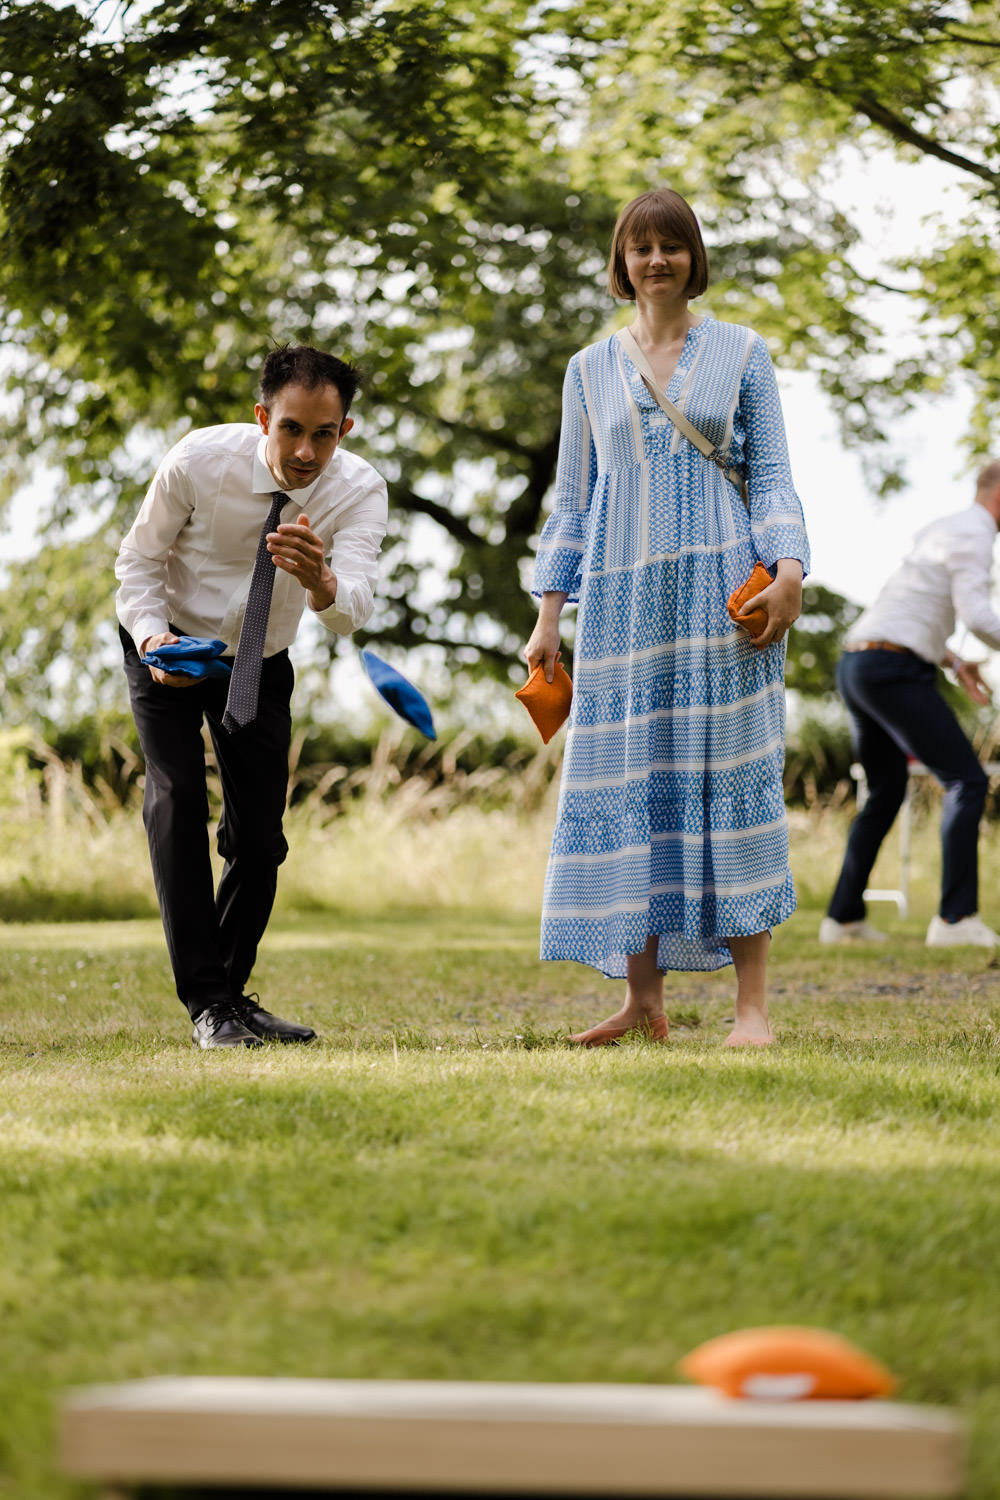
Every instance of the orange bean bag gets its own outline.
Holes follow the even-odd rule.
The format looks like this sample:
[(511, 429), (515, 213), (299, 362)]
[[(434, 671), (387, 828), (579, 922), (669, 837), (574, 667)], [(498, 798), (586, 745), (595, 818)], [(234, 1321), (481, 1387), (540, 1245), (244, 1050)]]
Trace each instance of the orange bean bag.
[(514, 695), (523, 703), (545, 743), (549, 741), (569, 715), (572, 693), (572, 681), (563, 667), (556, 661), (552, 683), (547, 682), (542, 664), (536, 666), (521, 689)]
[(767, 615), (763, 609), (755, 609), (741, 619), (738, 614), (740, 608), (774, 581), (770, 573), (762, 563), (758, 562), (754, 567), (749, 578), (736, 590), (727, 599), (727, 610), (732, 620), (741, 628), (747, 631), (751, 637), (756, 638), (767, 628)]
[(679, 1370), (695, 1383), (714, 1387), (731, 1397), (786, 1400), (817, 1399), (852, 1399), (892, 1395), (898, 1383), (884, 1366), (839, 1335), (818, 1328), (773, 1326), (736, 1331), (708, 1340), (680, 1360)]

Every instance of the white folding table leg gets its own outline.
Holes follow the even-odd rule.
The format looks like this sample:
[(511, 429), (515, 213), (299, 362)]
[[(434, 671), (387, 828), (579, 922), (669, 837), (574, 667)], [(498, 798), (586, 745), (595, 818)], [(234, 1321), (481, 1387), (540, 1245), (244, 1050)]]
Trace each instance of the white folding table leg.
[[(912, 768), (908, 780), (900, 815), (900, 888), (867, 888), (863, 893), (864, 901), (892, 901), (896, 903), (899, 916), (904, 920), (908, 915), (908, 893), (910, 869), (911, 829), (912, 810), (911, 806)], [(858, 762), (851, 765), (851, 774), (857, 785), (857, 811), (861, 811), (867, 799), (867, 783), (863, 768)]]

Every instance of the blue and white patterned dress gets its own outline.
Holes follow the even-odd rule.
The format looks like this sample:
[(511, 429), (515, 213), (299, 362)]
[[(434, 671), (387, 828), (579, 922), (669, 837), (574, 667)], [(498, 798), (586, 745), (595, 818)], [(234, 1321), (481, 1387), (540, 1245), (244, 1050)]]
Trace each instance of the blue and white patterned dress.
[(617, 979), (626, 976), (626, 956), (643, 952), (650, 934), (659, 934), (658, 967), (707, 971), (731, 962), (727, 938), (771, 929), (795, 910), (782, 786), (784, 754), (784, 645), (756, 650), (727, 616), (726, 600), (759, 560), (771, 566), (781, 557), (810, 562), (801, 505), (791, 481), (780, 401), (767, 347), (752, 330), (706, 317), (690, 331), (666, 394), (747, 478), (751, 513), (721, 471), (676, 432), (615, 337), (588, 347), (572, 358), (566, 374), (555, 504), (540, 539), (532, 592), (561, 591), (578, 604), (572, 709), (542, 915), (542, 959), (575, 959)]

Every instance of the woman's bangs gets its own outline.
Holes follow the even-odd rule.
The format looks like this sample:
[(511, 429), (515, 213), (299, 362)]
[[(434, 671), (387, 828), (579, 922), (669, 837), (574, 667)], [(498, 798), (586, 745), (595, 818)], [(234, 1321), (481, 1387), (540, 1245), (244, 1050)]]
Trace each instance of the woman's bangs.
[(625, 238), (626, 242), (639, 243), (643, 238), (652, 235), (665, 239), (675, 240), (686, 248), (691, 249), (689, 227), (675, 207), (661, 201), (644, 205), (636, 211), (635, 218), (628, 225)]

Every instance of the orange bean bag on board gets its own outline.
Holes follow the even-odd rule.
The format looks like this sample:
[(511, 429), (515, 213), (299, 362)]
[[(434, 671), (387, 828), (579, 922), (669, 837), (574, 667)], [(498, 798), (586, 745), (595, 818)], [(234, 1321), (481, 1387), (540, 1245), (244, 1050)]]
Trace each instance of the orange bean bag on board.
[(889, 1396), (897, 1389), (897, 1381), (885, 1367), (841, 1336), (818, 1328), (774, 1326), (736, 1331), (711, 1339), (693, 1350), (679, 1362), (680, 1371), (694, 1382), (714, 1387), (731, 1397), (786, 1400), (817, 1399), (852, 1399)]

